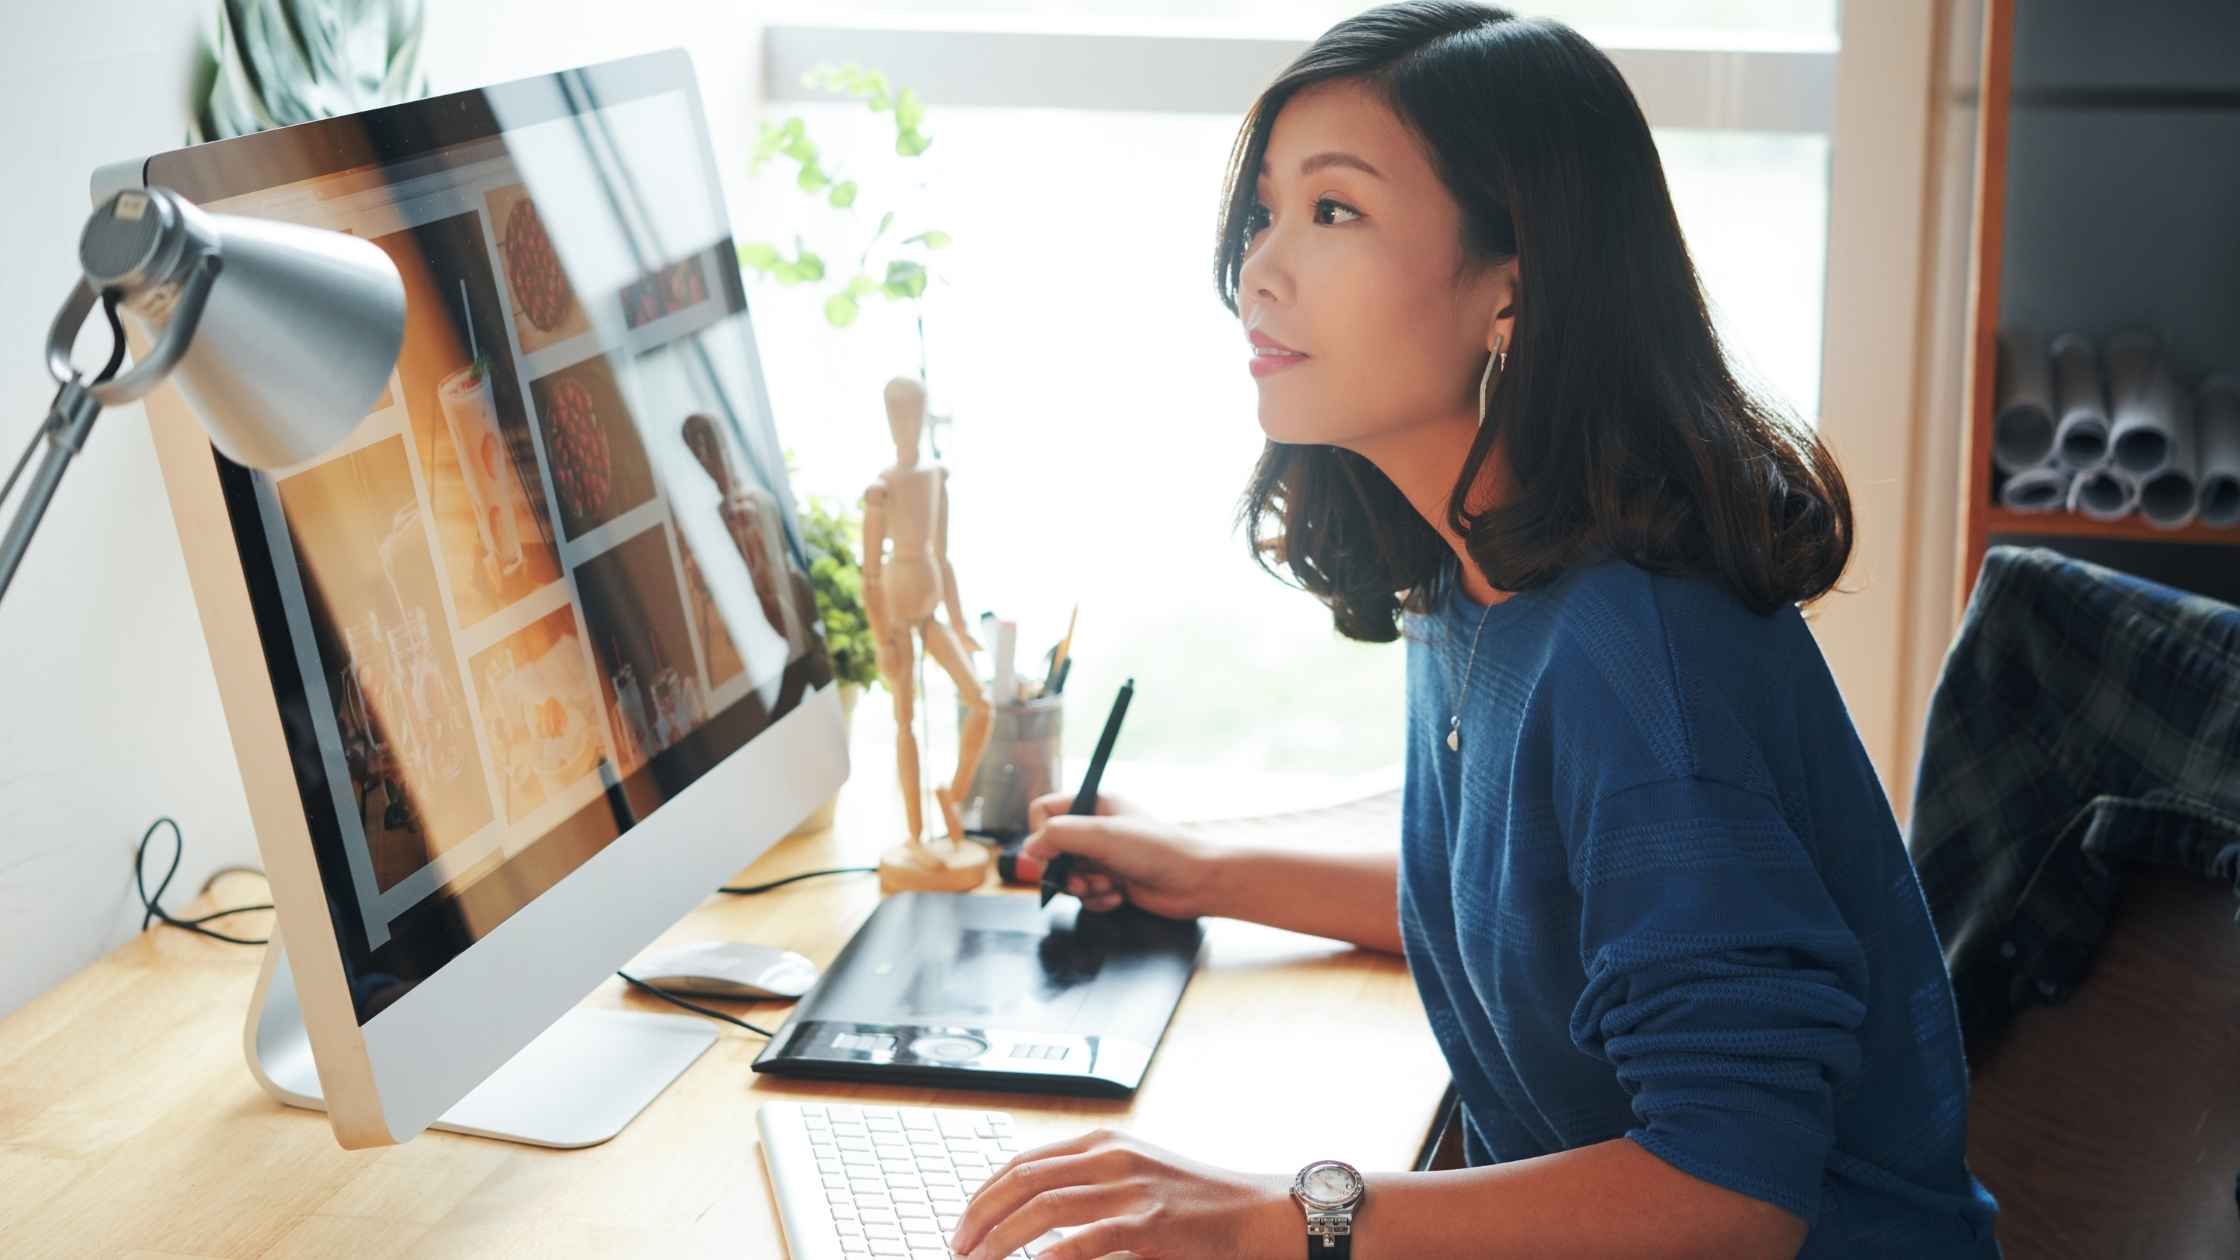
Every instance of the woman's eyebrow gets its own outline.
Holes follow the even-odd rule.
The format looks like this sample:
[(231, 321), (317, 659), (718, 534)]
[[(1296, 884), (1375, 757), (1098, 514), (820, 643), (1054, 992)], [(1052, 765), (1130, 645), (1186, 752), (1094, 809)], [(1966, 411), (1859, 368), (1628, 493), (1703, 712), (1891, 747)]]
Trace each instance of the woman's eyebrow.
[[(1299, 173), (1302, 177), (1324, 168), (1334, 166), (1343, 166), (1359, 170), (1373, 177), (1382, 178), (1381, 173), (1367, 161), (1350, 153), (1331, 151), (1313, 155), (1300, 162)], [(1269, 163), (1264, 158), (1260, 174), (1263, 179), (1270, 173)]]

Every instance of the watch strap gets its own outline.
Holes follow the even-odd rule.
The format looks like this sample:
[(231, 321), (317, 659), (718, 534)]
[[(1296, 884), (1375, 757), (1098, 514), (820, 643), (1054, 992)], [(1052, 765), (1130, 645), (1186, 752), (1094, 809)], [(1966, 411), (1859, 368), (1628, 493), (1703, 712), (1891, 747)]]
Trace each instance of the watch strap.
[(1307, 1255), (1310, 1260), (1350, 1260), (1351, 1233), (1321, 1234), (1312, 1232), (1311, 1227), (1307, 1237)]

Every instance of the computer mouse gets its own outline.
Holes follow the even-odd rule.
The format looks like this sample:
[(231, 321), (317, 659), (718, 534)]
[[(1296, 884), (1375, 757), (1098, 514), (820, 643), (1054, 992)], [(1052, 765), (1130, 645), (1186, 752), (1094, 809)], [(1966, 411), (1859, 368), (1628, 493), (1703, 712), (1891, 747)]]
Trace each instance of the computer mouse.
[(730, 998), (799, 998), (812, 988), (819, 977), (815, 964), (805, 956), (788, 950), (741, 941), (713, 940), (649, 949), (626, 967), (628, 973), (649, 984), (680, 994)]

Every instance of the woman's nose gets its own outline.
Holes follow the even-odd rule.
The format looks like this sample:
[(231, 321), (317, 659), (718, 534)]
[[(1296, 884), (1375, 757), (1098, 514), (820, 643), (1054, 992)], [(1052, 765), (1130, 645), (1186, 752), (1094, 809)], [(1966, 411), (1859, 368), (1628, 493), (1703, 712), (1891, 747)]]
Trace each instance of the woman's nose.
[(1275, 257), (1275, 251), (1269, 248), (1272, 229), (1263, 232), (1254, 249), (1245, 257), (1239, 272), (1239, 291), (1255, 303), (1280, 303), (1286, 300), (1288, 281), (1287, 273)]

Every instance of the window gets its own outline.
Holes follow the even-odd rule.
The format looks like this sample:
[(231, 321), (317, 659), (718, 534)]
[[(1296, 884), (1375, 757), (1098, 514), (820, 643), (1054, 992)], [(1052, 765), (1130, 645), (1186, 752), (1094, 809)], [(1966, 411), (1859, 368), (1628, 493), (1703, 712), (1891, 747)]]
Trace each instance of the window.
[[(1269, 71), (1234, 84), (1235, 110), (1167, 112), (1117, 86), (1114, 108), (1039, 105), (1036, 86), (1077, 55), (1092, 67), (1099, 34), (1051, 36), (1029, 69), (1014, 46), (912, 17), (908, 31), (875, 25), (899, 3), (857, 0), (843, 8), (867, 27), (773, 27), (766, 35), (768, 118), (800, 115), (834, 173), (862, 183), (853, 226), (792, 185), (793, 166), (774, 159), (735, 212), (740, 237), (829, 249), (864, 238), (888, 208), (903, 234), (935, 226), (953, 235), (925, 304), (927, 365), (935, 409), (954, 415), (935, 435), (955, 493), (951, 546), (968, 615), (988, 608), (1022, 619), (1021, 666), (1058, 638), (1074, 600), (1082, 605), (1065, 752), (1074, 766), (1092, 749), (1105, 707), (1124, 674), (1137, 678), (1125, 756), (1224, 769), (1358, 774), (1394, 764), (1402, 753), (1404, 647), (1344, 641), (1319, 603), (1260, 571), (1232, 521), (1262, 441), (1241, 331), (1213, 292), (1211, 263), (1221, 172), (1245, 105)], [(1818, 53), (1716, 54), (1700, 65), (1652, 49), (1622, 63), (1649, 111), (1681, 220), (1724, 335), (1755, 382), (1809, 421), (1818, 407), (1828, 143), (1833, 4), (1573, 2), (1558, 14), (1585, 27), (1627, 19), (1709, 39), (1761, 35), (1820, 46)], [(871, 300), (857, 326), (837, 332), (820, 315), (829, 284), (786, 288), (752, 277), (749, 292), (782, 433), (797, 457), (797, 491), (853, 499), (893, 457), (879, 394), (886, 377), (918, 363), (908, 307)], [(920, 159), (895, 159), (891, 118), (796, 87), (806, 65), (847, 59), (877, 66), (926, 95), (933, 147)], [(1286, 5), (1234, 0), (1214, 16), (1284, 27), (1257, 55), (1278, 67), (1301, 46)], [(1059, 17), (1165, 18), (1209, 8), (1141, 1), (1065, 7)], [(954, 748), (953, 697), (939, 669), (925, 670), (936, 749)], [(1128, 49), (1156, 78), (1159, 48), (1192, 65), (1204, 41), (1182, 34)], [(972, 16), (1036, 17), (1042, 6), (981, 5)], [(1009, 97), (1005, 103), (943, 104), (949, 98)], [(826, 256), (836, 274), (854, 261)]]

